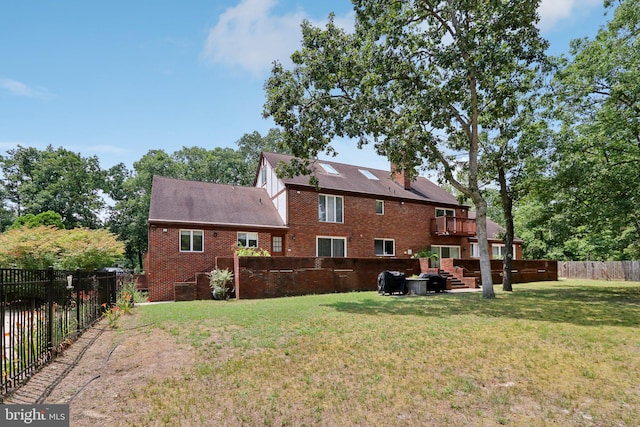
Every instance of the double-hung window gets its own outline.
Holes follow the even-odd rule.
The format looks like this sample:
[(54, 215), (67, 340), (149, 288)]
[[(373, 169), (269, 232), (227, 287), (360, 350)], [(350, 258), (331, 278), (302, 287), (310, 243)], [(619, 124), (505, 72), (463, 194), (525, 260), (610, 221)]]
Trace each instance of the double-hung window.
[(237, 234), (238, 246), (245, 247), (245, 248), (249, 247), (258, 248), (258, 233), (242, 232), (238, 232)]
[(319, 197), (319, 210), (318, 208), (319, 221), (324, 222), (328, 222), (343, 223), (343, 196), (323, 195), (322, 193)]
[(346, 238), (338, 237), (317, 237), (317, 257), (346, 257)]
[(375, 253), (376, 256), (395, 256), (395, 243), (393, 239), (374, 239), (374, 243)]
[(180, 252), (203, 252), (203, 242), (204, 232), (201, 230), (180, 230)]

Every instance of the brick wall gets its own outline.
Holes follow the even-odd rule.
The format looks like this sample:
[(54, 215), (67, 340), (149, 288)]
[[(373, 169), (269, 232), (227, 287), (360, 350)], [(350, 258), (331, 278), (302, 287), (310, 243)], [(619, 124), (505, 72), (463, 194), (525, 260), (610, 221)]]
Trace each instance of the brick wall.
[(273, 298), (277, 297), (340, 292), (363, 291), (372, 291), (377, 290), (377, 275), (384, 270), (402, 271), (407, 275), (420, 274), (420, 265), (417, 259), (340, 258), (289, 257), (285, 258), (277, 257), (239, 257), (236, 264), (235, 277), (236, 296), (241, 299)]
[[(372, 196), (335, 193), (344, 197), (344, 223), (319, 222), (318, 217), (318, 194), (332, 194), (317, 192), (304, 187), (287, 189), (289, 231), (284, 236), (284, 256), (289, 257), (316, 257), (316, 236), (341, 237), (346, 239), (347, 258), (369, 258), (383, 262), (397, 258), (409, 259), (411, 254), (434, 245), (453, 245), (461, 247), (461, 258), (469, 257), (470, 251), (469, 239), (453, 236), (436, 236), (431, 233), (431, 221), (435, 216), (436, 205), (388, 199)], [(209, 271), (216, 265), (215, 257), (232, 257), (238, 231), (258, 232), (259, 246), (271, 251), (271, 234), (283, 235), (283, 230), (256, 230), (189, 226), (155, 223), (149, 227), (149, 248), (145, 268), (147, 275), (150, 301), (175, 300), (175, 283), (195, 282), (195, 273)], [(179, 241), (180, 229), (196, 229), (204, 231), (204, 251), (200, 253), (180, 252)], [(395, 257), (375, 256), (374, 239), (394, 239)], [(376, 200), (384, 200), (384, 215), (376, 214)], [(466, 209), (456, 207), (456, 216), (463, 218), (469, 216)], [(394, 193), (391, 187), (390, 196)]]
[[(288, 189), (288, 220), (289, 230), (286, 237), (286, 255), (311, 257), (316, 256), (316, 236), (343, 237), (347, 239), (347, 256), (359, 258), (366, 257), (375, 257), (374, 246), (374, 239), (395, 239), (395, 256), (409, 258), (411, 254), (435, 244), (442, 245), (461, 245), (464, 257), (468, 254), (469, 246), (468, 239), (451, 236), (435, 236), (430, 233), (431, 219), (435, 218), (435, 205), (395, 200), (384, 200), (384, 215), (376, 214), (376, 200), (383, 200), (378, 197), (357, 196), (335, 193), (344, 197), (344, 223), (331, 223), (318, 221), (318, 194), (333, 194), (302, 189)], [(460, 217), (467, 217), (467, 211), (457, 208), (456, 215)]]
[[(512, 260), (512, 283), (522, 283), (540, 281), (558, 281), (558, 265), (557, 261), (545, 260)], [(440, 261), (442, 270), (452, 271), (457, 267), (464, 271), (465, 276), (472, 277), (480, 277), (480, 263), (478, 259), (444, 259)], [(503, 260), (491, 260), (492, 278), (494, 284), (502, 283), (502, 278)]]
[[(233, 245), (237, 243), (237, 230), (190, 227), (183, 227), (159, 224), (159, 225), (149, 227), (149, 240), (148, 263), (145, 267), (148, 278), (149, 296), (150, 301), (163, 301), (175, 299), (175, 283), (194, 282), (196, 273), (210, 271), (215, 267), (215, 257), (223, 255), (230, 256), (233, 252)], [(181, 229), (195, 229), (204, 231), (204, 252), (180, 252), (180, 233)], [(270, 250), (271, 233), (267, 231), (258, 231), (258, 238), (260, 246)], [(247, 228), (241, 231), (255, 231)]]

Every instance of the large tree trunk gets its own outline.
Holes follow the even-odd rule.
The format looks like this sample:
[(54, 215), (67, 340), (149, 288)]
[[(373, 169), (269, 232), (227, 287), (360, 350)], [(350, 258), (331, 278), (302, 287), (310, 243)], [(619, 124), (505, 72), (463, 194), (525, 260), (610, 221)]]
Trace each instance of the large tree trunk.
[(505, 221), (505, 236), (504, 240), (505, 244), (505, 250), (503, 264), (503, 291), (512, 291), (512, 270), (513, 248), (514, 230), (512, 206), (513, 202), (508, 190), (506, 180), (505, 169), (501, 166), (498, 167), (498, 171), (502, 204)]
[(487, 204), (481, 193), (478, 183), (478, 156), (480, 144), (479, 129), (479, 120), (480, 112), (477, 91), (477, 83), (475, 75), (472, 71), (469, 76), (469, 84), (471, 99), (471, 114), (469, 120), (469, 166), (468, 189), (472, 199), (476, 208), (476, 215), (477, 233), (480, 255), (480, 264), (483, 298), (494, 298), (495, 294), (493, 288), (490, 257), (486, 223), (487, 213)]
[(487, 215), (487, 206), (486, 202), (482, 197), (474, 201), (476, 208), (476, 217), (477, 233), (480, 256), (480, 264), (482, 288), (483, 298), (494, 298), (495, 296), (493, 285), (491, 267), (486, 221)]

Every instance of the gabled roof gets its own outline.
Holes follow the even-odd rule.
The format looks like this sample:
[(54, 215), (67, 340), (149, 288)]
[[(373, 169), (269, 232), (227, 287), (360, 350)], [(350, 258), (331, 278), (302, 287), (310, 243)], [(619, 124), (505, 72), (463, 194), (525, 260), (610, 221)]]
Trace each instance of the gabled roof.
[[(319, 189), (373, 195), (385, 198), (396, 198), (417, 201), (422, 201), (437, 204), (458, 206), (458, 202), (454, 196), (426, 178), (418, 176), (411, 184), (411, 188), (407, 190), (392, 179), (390, 171), (375, 169), (362, 166), (357, 166), (322, 160), (318, 160), (313, 163), (314, 175), (318, 179)], [(263, 152), (261, 156), (275, 168), (280, 162), (289, 163), (294, 157), (289, 155)], [(298, 176), (293, 178), (280, 178), (285, 185), (313, 187), (309, 182), (309, 176)], [(320, 165), (326, 164), (335, 170), (338, 174), (330, 173)], [(367, 178), (365, 170), (378, 180)]]
[(149, 214), (149, 222), (166, 222), (203, 224), (229, 226), (244, 226), (266, 228), (287, 228), (283, 222), (265, 190), (261, 188), (236, 186), (216, 183), (183, 180), (154, 176), (152, 184), (151, 204)]
[[(502, 240), (502, 236), (505, 232), (504, 228), (489, 218), (487, 216), (487, 236), (489, 240)], [(469, 218), (476, 219), (476, 211), (469, 211)], [(524, 241), (516, 236), (514, 236), (514, 243), (521, 243)], [(477, 240), (477, 236), (470, 238), (473, 240)]]

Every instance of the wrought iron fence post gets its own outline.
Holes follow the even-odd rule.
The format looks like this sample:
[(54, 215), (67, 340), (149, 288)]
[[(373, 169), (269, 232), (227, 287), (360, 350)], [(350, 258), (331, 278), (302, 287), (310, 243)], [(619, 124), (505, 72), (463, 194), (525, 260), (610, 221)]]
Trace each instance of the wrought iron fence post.
[(48, 299), (48, 311), (47, 334), (47, 348), (49, 355), (53, 355), (53, 339), (54, 317), (54, 288), (55, 278), (53, 266), (49, 266), (47, 274), (48, 274), (47, 301)]
[(78, 268), (75, 273), (74, 282), (74, 291), (76, 294), (76, 312), (77, 330), (79, 333), (82, 329), (81, 322), (80, 324), (81, 316), (80, 314), (81, 310), (81, 306), (82, 300), (80, 294), (80, 269)]
[[(0, 269), (0, 316), (3, 320), (0, 324), (0, 338), (2, 341), (2, 353), (0, 356), (0, 372), (4, 373), (9, 371), (7, 369), (9, 361), (6, 349), (5, 328), (5, 305), (4, 286), (5, 276), (6, 272)], [(0, 394), (3, 394), (7, 392), (9, 388), (9, 381), (6, 382), (3, 374), (0, 384)]]
[(115, 305), (117, 301), (117, 274), (116, 272), (112, 272), (107, 274), (106, 278), (108, 285), (110, 289), (110, 296), (111, 302), (110, 300), (111, 305)]

